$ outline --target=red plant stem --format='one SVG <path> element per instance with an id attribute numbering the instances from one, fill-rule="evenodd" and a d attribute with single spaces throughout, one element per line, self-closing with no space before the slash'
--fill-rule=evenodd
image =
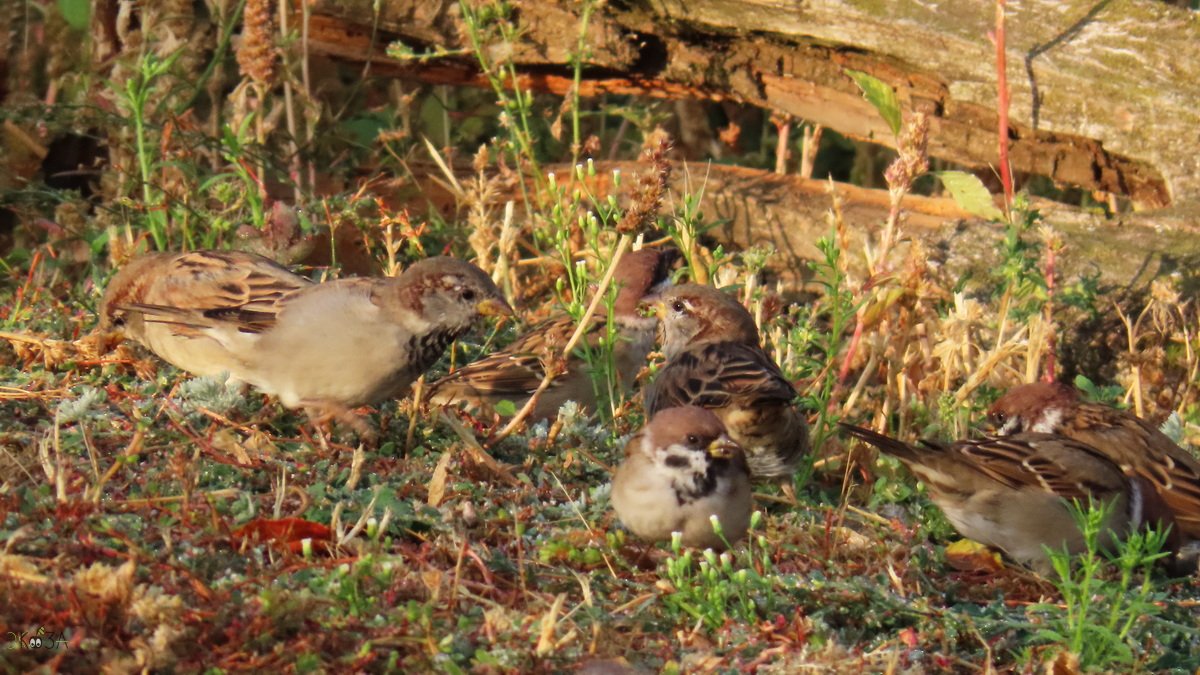
<path id="1" fill-rule="evenodd" d="M 1045 305 L 1046 339 L 1046 353 L 1045 370 L 1042 378 L 1043 382 L 1054 382 L 1056 374 L 1056 350 L 1057 346 L 1056 331 L 1053 322 L 1053 303 L 1054 299 L 1056 250 L 1052 242 L 1048 242 L 1046 264 L 1044 272 L 1047 291 L 1047 300 Z"/>
<path id="2" fill-rule="evenodd" d="M 38 249 L 33 255 L 25 283 L 16 292 L 13 304 L 4 312 L 4 318 L 8 319 L 14 318 L 12 314 L 13 310 L 20 307 L 33 286 L 37 268 L 41 262 L 43 257 L 43 249 Z"/>
<path id="3" fill-rule="evenodd" d="M 994 35 L 996 51 L 997 84 L 998 90 L 998 142 L 999 168 L 1005 196 L 1005 211 L 1009 209 L 1013 202 L 1013 182 L 1008 156 L 1010 95 L 1006 77 L 1005 26 L 1005 14 L 1006 0 L 996 0 L 996 25 Z"/>
<path id="4" fill-rule="evenodd" d="M 845 382 L 850 370 L 853 359 L 857 351 L 864 329 L 864 321 L 865 305 L 860 307 L 856 315 L 856 321 L 853 335 L 848 345 L 846 354 L 839 370 L 837 381 L 839 385 Z"/>

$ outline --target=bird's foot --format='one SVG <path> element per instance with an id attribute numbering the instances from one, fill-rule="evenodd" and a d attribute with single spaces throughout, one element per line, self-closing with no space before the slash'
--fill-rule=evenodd
<path id="1" fill-rule="evenodd" d="M 305 401 L 304 406 L 309 415 L 311 421 L 317 431 L 319 441 L 323 449 L 327 449 L 329 440 L 331 440 L 333 423 L 336 422 L 351 428 L 362 441 L 373 444 L 376 439 L 376 433 L 359 412 L 344 405 L 337 403 L 325 401 Z"/>

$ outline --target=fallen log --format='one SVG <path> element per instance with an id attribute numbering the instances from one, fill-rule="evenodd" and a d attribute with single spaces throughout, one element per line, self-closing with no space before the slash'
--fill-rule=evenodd
<path id="1" fill-rule="evenodd" d="M 788 297 L 816 289 L 810 263 L 821 258 L 815 242 L 831 233 L 830 211 L 836 194 L 847 229 L 851 269 L 863 270 L 860 253 L 865 239 L 876 239 L 887 217 L 890 202 L 886 191 L 741 167 L 702 163 L 676 163 L 672 170 L 670 189 L 675 195 L 702 194 L 700 205 L 705 221 L 718 223 L 705 234 L 712 241 L 740 251 L 758 245 L 772 245 L 778 253 L 768 259 L 768 282 L 781 281 Z M 1062 281 L 1094 276 L 1107 287 L 1134 292 L 1145 290 L 1151 280 L 1166 273 L 1189 272 L 1200 264 L 1200 228 L 1192 221 L 1163 214 L 1133 214 L 1111 218 L 1045 200 L 1034 201 L 1045 221 L 1061 235 L 1067 247 L 1058 256 L 1058 272 Z M 903 256 L 913 241 L 919 241 L 932 263 L 945 265 L 949 274 L 987 280 L 1004 236 L 1003 226 L 975 217 L 960 208 L 953 199 L 910 195 L 902 201 L 902 239 L 897 246 L 897 254 Z M 605 177 L 615 170 L 629 176 L 647 169 L 636 162 L 595 162 L 598 177 L 597 192 L 606 194 Z M 444 210 L 452 211 L 455 200 L 434 180 L 421 180 L 419 195 Z M 561 176 L 571 175 L 574 167 L 554 164 L 544 168 Z M 520 201 L 520 191 L 515 188 L 496 199 Z M 428 166 L 426 175 L 438 177 L 438 169 Z"/>
<path id="2" fill-rule="evenodd" d="M 665 0 L 648 5 L 607 3 L 587 23 L 588 58 L 580 93 L 585 96 L 608 92 L 679 98 L 733 99 L 817 122 L 852 137 L 890 145 L 891 134 L 844 73 L 847 68 L 865 71 L 894 86 L 904 107 L 932 115 L 930 154 L 974 168 L 996 163 L 994 57 L 986 36 L 993 22 L 991 4 L 944 10 L 914 1 L 876 5 L 842 2 L 802 3 L 779 0 Z M 1127 196 L 1141 208 L 1186 204 L 1190 213 L 1200 198 L 1200 155 L 1173 139 L 1191 138 L 1200 120 L 1200 27 L 1188 11 L 1147 0 L 1092 4 L 1033 0 L 1011 7 L 1008 21 L 1010 80 L 1013 98 L 1010 161 L 1015 170 L 1049 177 L 1060 183 Z M 377 71 L 429 82 L 485 85 L 470 52 L 420 63 L 387 58 L 383 47 L 398 40 L 419 54 L 433 49 L 470 51 L 456 3 L 388 0 L 374 14 L 371 0 L 320 0 L 313 9 L 309 48 L 317 52 L 373 63 Z M 522 87 L 564 95 L 571 86 L 569 63 L 581 31 L 580 3 L 524 0 L 512 4 L 521 30 L 518 42 L 485 46 L 494 57 L 510 57 L 520 70 Z"/>

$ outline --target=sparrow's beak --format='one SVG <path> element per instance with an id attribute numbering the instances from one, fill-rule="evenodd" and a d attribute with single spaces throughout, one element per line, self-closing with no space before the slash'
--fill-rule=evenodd
<path id="1" fill-rule="evenodd" d="M 661 293 L 652 291 L 641 298 L 638 303 L 637 310 L 638 315 L 644 317 L 650 317 L 654 316 L 660 318 L 663 313 L 662 306 L 662 298 Z"/>
<path id="2" fill-rule="evenodd" d="M 485 316 L 500 316 L 509 317 L 514 316 L 515 312 L 503 299 L 497 298 L 487 298 L 477 303 L 476 308 L 479 314 Z"/>
<path id="3" fill-rule="evenodd" d="M 710 457 L 720 459 L 728 459 L 741 449 L 739 445 L 727 436 L 723 435 L 716 439 L 708 446 L 707 453 Z"/>

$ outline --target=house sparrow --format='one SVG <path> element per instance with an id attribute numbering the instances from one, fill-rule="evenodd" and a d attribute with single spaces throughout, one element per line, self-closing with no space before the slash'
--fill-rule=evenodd
<path id="1" fill-rule="evenodd" d="M 122 267 L 107 285 L 99 306 L 99 328 L 103 331 L 116 331 L 139 342 L 174 366 L 200 376 L 214 375 L 230 370 L 231 353 L 217 341 L 201 338 L 197 327 L 147 320 L 144 313 L 129 307 L 137 304 L 206 312 L 217 318 L 239 312 L 273 312 L 275 303 L 288 294 L 313 285 L 311 281 L 260 255 L 236 251 L 198 251 L 186 253 L 153 253 L 137 257 Z"/>
<path id="2" fill-rule="evenodd" d="M 717 516 L 726 541 L 731 544 L 741 539 L 748 529 L 752 507 L 752 499 L 747 464 L 741 448 L 726 433 L 719 419 L 711 411 L 693 406 L 664 409 L 653 417 L 649 424 L 630 439 L 625 448 L 625 458 L 613 478 L 611 499 L 614 510 L 624 525 L 639 537 L 653 541 L 669 540 L 673 532 L 681 532 L 683 545 L 723 549 L 726 544 L 714 531 L 710 518 Z"/>
<path id="3" fill-rule="evenodd" d="M 1181 536 L 1189 540 L 1200 540 L 1200 462 L 1151 424 L 1129 413 L 1100 404 L 1081 401 L 1076 388 L 1060 383 L 1031 383 L 1012 388 L 991 407 L 988 416 L 998 435 L 1005 436 L 1025 432 L 1036 432 L 1056 434 L 1087 445 L 1116 464 L 1125 475 L 1143 479 L 1156 491 L 1173 515 Z"/>
<path id="4" fill-rule="evenodd" d="M 924 440 L 916 447 L 862 427 L 841 423 L 843 430 L 897 458 L 928 487 L 930 497 L 962 536 L 1005 551 L 1012 559 L 1047 577 L 1054 571 L 1044 546 L 1059 550 L 1064 546 L 1073 554 L 1085 549 L 1084 539 L 1068 507 L 1069 500 L 1116 501 L 1108 520 L 1102 527 L 1101 545 L 1110 545 L 1112 532 L 1121 537 L 1149 522 L 1169 522 L 1169 512 L 1145 479 L 1124 475 L 1118 466 L 1092 447 L 1062 436 L 1042 433 L 1022 433 L 1006 438 L 989 437 L 981 440 L 963 440 L 948 444 Z"/>
<path id="5" fill-rule="evenodd" d="M 491 412 L 499 402 L 508 400 L 521 410 L 545 378 L 547 359 L 557 358 L 577 326 L 569 316 L 559 316 L 539 324 L 505 348 L 458 369 L 430 386 L 428 400 L 440 406 L 464 401 L 472 408 Z M 642 316 L 638 311 L 640 303 L 669 283 L 670 267 L 675 258 L 675 250 L 644 249 L 626 253 L 620 260 L 611 282 L 619 288 L 612 311 L 617 340 L 613 347 L 613 362 L 620 389 L 627 393 L 632 387 L 638 373 L 645 365 L 656 338 L 657 318 Z M 578 349 L 561 366 L 563 370 L 539 395 L 528 419 L 534 421 L 553 418 L 565 401 L 572 400 L 591 410 L 596 408 L 596 387 L 604 384 L 595 381 L 587 360 Z M 602 310 L 594 315 L 585 335 L 585 348 L 596 354 L 601 353 L 601 340 L 607 338 L 608 314 Z"/>
<path id="6" fill-rule="evenodd" d="M 100 310 L 102 327 L 117 326 L 174 365 L 197 374 L 229 373 L 230 377 L 276 395 L 287 408 L 303 407 L 319 416 L 347 418 L 351 408 L 381 401 L 404 393 L 411 383 L 439 358 L 448 344 L 471 327 L 480 315 L 512 313 L 488 275 L 471 264 L 444 256 L 416 262 L 395 278 L 345 278 L 316 285 L 257 255 L 246 253 L 202 251 L 176 254 L 158 254 L 135 260 L 115 277 L 103 297 Z"/>
<path id="7" fill-rule="evenodd" d="M 731 438 L 744 448 L 752 475 L 762 478 L 791 477 L 809 451 L 808 431 L 804 414 L 794 406 L 796 392 L 775 363 L 760 347 L 757 328 L 749 312 L 733 297 L 713 288 L 694 284 L 683 284 L 665 292 L 660 304 L 664 338 L 663 350 L 668 362 L 645 391 L 645 405 L 648 416 L 675 406 L 695 405 L 710 409 L 721 419 Z"/>

